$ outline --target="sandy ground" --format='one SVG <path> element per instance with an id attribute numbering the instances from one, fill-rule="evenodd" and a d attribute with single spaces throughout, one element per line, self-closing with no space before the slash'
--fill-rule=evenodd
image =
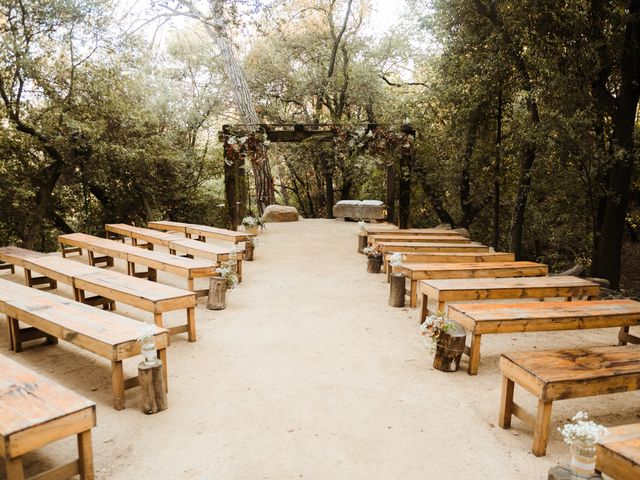
<path id="1" fill-rule="evenodd" d="M 479 375 L 470 378 L 463 369 L 453 374 L 432 370 L 431 357 L 418 334 L 417 311 L 387 306 L 388 286 L 383 275 L 366 274 L 364 257 L 355 253 L 357 224 L 324 220 L 307 220 L 289 224 L 270 224 L 256 252 L 256 261 L 246 264 L 244 284 L 228 294 L 228 309 L 210 312 L 201 298 L 197 311 L 198 342 L 189 344 L 182 334 L 174 338 L 168 353 L 169 376 L 169 410 L 149 417 L 140 412 L 138 391 L 127 391 L 128 409 L 116 412 L 111 406 L 110 367 L 106 361 L 67 344 L 29 349 L 12 357 L 96 402 L 98 423 L 92 435 L 97 479 L 404 479 L 543 479 L 551 466 L 568 461 L 568 450 L 555 429 L 579 409 L 585 409 L 597 420 L 609 426 L 637 421 L 638 393 L 557 402 L 554 407 L 552 431 L 547 456 L 539 459 L 530 453 L 532 433 L 516 418 L 511 431 L 498 428 L 497 421 L 501 381 L 497 364 L 501 351 L 614 344 L 615 330 L 488 336 L 484 340 Z M 72 456 L 76 445 L 71 438 L 26 456 L 29 474 Z M 532 409 L 536 403 L 531 396 L 518 389 L 515 399 Z M 160 281 L 183 287 L 183 280 L 160 272 Z M 148 314 L 119 305 L 119 311 L 144 320 Z M 0 330 L 0 347 L 7 351 L 5 329 Z M 124 371 L 133 376 L 136 362 L 132 359 Z M 15 275 L 0 274 L 20 282 L 22 271 Z"/>

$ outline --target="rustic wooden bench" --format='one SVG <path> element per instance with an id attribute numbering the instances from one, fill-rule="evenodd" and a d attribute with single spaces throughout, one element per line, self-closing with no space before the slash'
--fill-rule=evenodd
<path id="1" fill-rule="evenodd" d="M 545 456 L 548 439 L 553 401 L 622 392 L 626 392 L 640 389 L 640 348 L 635 347 L 604 347 L 511 353 L 503 354 L 500 361 L 503 378 L 499 418 L 499 425 L 505 429 L 510 428 L 513 414 L 534 430 L 532 452 L 536 456 Z M 514 384 L 517 384 L 538 398 L 537 413 L 533 414 L 514 402 Z"/>
<path id="2" fill-rule="evenodd" d="M 28 286 L 33 287 L 40 285 L 46 284 L 49 288 L 53 289 L 57 288 L 57 281 L 54 279 L 46 276 L 38 277 L 33 277 L 31 272 L 24 269 L 24 264 L 26 260 L 45 256 L 47 254 L 14 246 L 6 246 L 4 247 L 0 247 L 0 260 L 1 260 L 12 267 L 12 273 L 16 273 L 14 267 L 17 266 L 23 268 L 25 277 L 25 282 Z"/>
<path id="3" fill-rule="evenodd" d="M 608 434 L 603 437 L 596 445 L 596 469 L 601 472 L 617 480 L 636 480 L 640 479 L 640 422 L 635 424 L 625 425 L 608 428 Z"/>
<path id="4" fill-rule="evenodd" d="M 55 255 L 26 259 L 23 263 L 23 269 L 37 272 L 62 283 L 69 285 L 73 288 L 75 300 L 84 303 L 94 306 L 102 305 L 105 309 L 116 310 L 116 301 L 153 313 L 154 323 L 160 327 L 164 327 L 163 313 L 179 310 L 186 309 L 186 323 L 167 328 L 172 335 L 187 331 L 189 341 L 196 341 L 195 309 L 196 305 L 196 293 L 161 284 L 157 284 L 150 288 L 146 280 L 60 258 Z M 93 292 L 95 296 L 87 297 L 85 292 Z"/>
<path id="5" fill-rule="evenodd" d="M 10 273 L 13 274 L 15 273 L 15 267 L 12 265 L 2 261 L 0 261 L 0 270 L 10 270 Z"/>
<path id="6" fill-rule="evenodd" d="M 424 242 L 435 243 L 462 244 L 468 244 L 472 243 L 470 239 L 459 235 L 443 235 L 419 234 L 421 235 L 403 234 L 389 233 L 387 234 L 377 234 L 368 236 L 368 244 L 371 246 L 375 246 L 381 242 L 392 242 L 415 243 L 426 243 Z"/>
<path id="7" fill-rule="evenodd" d="M 472 252 L 453 253 L 439 252 L 430 253 L 428 252 L 403 252 L 402 257 L 402 263 L 469 263 L 492 262 L 510 262 L 515 261 L 515 255 L 512 253 L 496 252 L 486 252 L 482 253 Z M 393 253 L 385 253 L 383 259 L 383 268 L 388 277 L 388 282 L 391 272 L 389 268 L 389 263 Z"/>
<path id="8" fill-rule="evenodd" d="M 450 305 L 448 309 L 448 317 L 462 325 L 466 331 L 471 333 L 471 346 L 465 353 L 469 355 L 468 373 L 473 376 L 477 373 L 480 357 L 481 335 L 486 334 L 587 329 L 636 325 L 640 323 L 640 302 L 624 299 L 620 300 L 603 300 L 564 302 L 529 302 L 507 303 L 466 303 Z M 637 338 L 627 334 L 627 339 L 637 343 Z"/>
<path id="9" fill-rule="evenodd" d="M 477 243 L 441 243 L 419 242 L 378 242 L 376 246 L 383 253 L 405 253 L 410 252 L 433 253 L 462 253 L 466 252 L 471 253 L 486 253 L 490 251 L 490 247 Z"/>
<path id="10" fill-rule="evenodd" d="M 132 245 L 146 248 L 150 250 L 154 250 L 154 246 L 161 246 L 168 249 L 173 256 L 179 253 L 188 258 L 202 258 L 213 260 L 216 264 L 221 265 L 229 259 L 230 251 L 229 247 L 206 243 L 186 238 L 178 233 L 170 233 L 123 224 L 108 224 L 104 226 L 109 239 L 120 239 L 131 238 Z M 238 281 L 242 281 L 242 265 L 244 257 L 244 251 L 240 248 L 236 254 L 237 264 Z M 140 241 L 146 242 L 141 245 Z"/>
<path id="11" fill-rule="evenodd" d="M 367 235 L 386 234 L 415 235 L 421 235 L 428 234 L 442 236 L 460 236 L 460 233 L 454 230 L 449 229 L 427 228 L 420 228 L 400 229 L 396 226 L 372 225 L 366 225 L 363 229 Z"/>
<path id="12" fill-rule="evenodd" d="M 91 430 L 96 424 L 95 404 L 81 396 L 57 384 L 10 359 L 0 354 L 0 454 L 5 460 L 7 480 L 24 480 L 23 459 L 24 455 L 37 449 L 72 435 L 77 435 L 78 458 L 71 462 L 51 469 L 32 478 L 42 480 L 67 479 L 79 474 L 82 480 L 90 480 L 94 478 Z"/>
<path id="13" fill-rule="evenodd" d="M 517 261 L 515 262 L 495 262 L 473 263 L 404 263 L 393 269 L 404 274 L 410 285 L 408 293 L 410 297 L 410 306 L 414 308 L 417 304 L 417 284 L 419 280 L 434 279 L 479 278 L 540 276 L 547 275 L 548 267 L 543 264 L 532 262 Z"/>
<path id="14" fill-rule="evenodd" d="M 148 223 L 148 228 L 163 231 L 174 231 L 184 233 L 188 239 L 195 235 L 199 241 L 204 241 L 208 238 L 230 242 L 237 244 L 250 241 L 256 235 L 230 230 L 202 225 L 168 221 L 153 221 Z"/>
<path id="15" fill-rule="evenodd" d="M 111 258 L 111 265 L 114 257 L 127 261 L 127 270 L 129 275 L 146 278 L 153 281 L 157 281 L 157 271 L 162 271 L 186 278 L 188 290 L 195 292 L 198 297 L 208 295 L 208 289 L 196 290 L 193 285 L 196 278 L 215 276 L 215 270 L 217 265 L 210 261 L 185 258 L 161 252 L 150 251 L 115 241 L 80 233 L 59 235 L 58 240 L 64 253 L 65 246 L 70 245 L 87 250 L 90 264 L 95 267 L 96 260 L 91 253 L 95 252 L 103 254 L 107 258 Z M 149 269 L 145 272 L 136 272 L 136 264 L 145 265 Z"/>
<path id="16" fill-rule="evenodd" d="M 422 310 L 419 318 L 421 324 L 428 314 L 428 299 L 434 299 L 437 305 L 437 312 L 445 312 L 445 302 L 461 302 L 474 300 L 529 299 L 564 298 L 568 300 L 584 297 L 591 299 L 597 296 L 600 291 L 600 286 L 593 282 L 574 276 L 546 276 L 542 277 L 498 278 L 453 279 L 435 280 L 423 280 L 419 282 L 419 293 L 422 303 Z"/>
<path id="17" fill-rule="evenodd" d="M 5 280 L 0 280 L 0 312 L 5 314 L 8 320 L 10 339 L 10 349 L 21 352 L 23 342 L 52 337 L 66 341 L 111 361 L 112 375 L 113 403 L 115 409 L 119 410 L 125 408 L 125 390 L 138 385 L 138 376 L 124 380 L 123 360 L 140 355 L 140 344 L 137 340 L 140 334 L 140 322 L 129 318 L 105 311 L 52 294 L 40 291 Z M 155 326 L 155 341 L 162 364 L 165 385 L 168 385 L 166 351 L 169 341 L 169 331 L 163 328 Z M 20 328 L 20 322 L 27 324 L 31 328 Z"/>

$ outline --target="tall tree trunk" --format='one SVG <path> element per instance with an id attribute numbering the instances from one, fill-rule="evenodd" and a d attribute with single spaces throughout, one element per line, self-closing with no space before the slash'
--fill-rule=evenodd
<path id="1" fill-rule="evenodd" d="M 332 208 L 334 204 L 333 177 L 333 167 L 331 164 L 330 160 L 325 152 L 321 152 L 321 164 L 323 172 L 324 177 L 325 189 L 325 201 L 326 209 L 325 218 L 330 219 L 334 218 L 332 212 Z"/>
<path id="2" fill-rule="evenodd" d="M 496 129 L 496 154 L 494 164 L 494 191 L 493 226 L 493 248 L 497 251 L 499 250 L 500 230 L 500 209 L 501 177 L 502 133 L 503 97 L 501 91 L 498 96 L 497 120 Z"/>
<path id="3" fill-rule="evenodd" d="M 64 163 L 61 159 L 55 161 L 43 171 L 44 179 L 42 185 L 38 189 L 35 197 L 36 203 L 30 219 L 26 235 L 22 242 L 22 246 L 27 249 L 33 249 L 37 239 L 41 236 L 42 226 L 50 204 L 52 195 L 56 185 L 62 173 Z"/>
<path id="4" fill-rule="evenodd" d="M 388 161 L 386 167 L 386 198 L 385 202 L 388 208 L 386 220 L 390 223 L 395 223 L 395 215 L 396 193 L 396 166 L 394 161 Z"/>

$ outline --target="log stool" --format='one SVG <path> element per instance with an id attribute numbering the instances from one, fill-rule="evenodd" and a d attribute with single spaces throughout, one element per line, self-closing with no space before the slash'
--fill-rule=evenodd
<path id="1" fill-rule="evenodd" d="M 390 277 L 390 286 L 389 305 L 393 307 L 404 307 L 405 303 L 405 278 L 404 274 L 400 273 L 392 273 Z"/>
<path id="2" fill-rule="evenodd" d="M 640 348 L 635 347 L 606 347 L 511 353 L 503 354 L 500 361 L 503 378 L 499 419 L 499 425 L 505 429 L 510 428 L 513 414 L 534 430 L 532 453 L 537 456 L 545 456 L 548 441 L 550 421 L 553 401 L 558 400 L 637 390 L 640 389 Z M 538 407 L 535 416 L 514 402 L 514 387 L 516 383 L 538 398 Z"/>
<path id="3" fill-rule="evenodd" d="M 147 365 L 142 361 L 138 366 L 138 377 L 141 389 L 142 403 L 142 411 L 147 414 L 153 414 L 168 409 L 167 394 L 167 390 L 164 384 L 164 379 L 162 369 L 162 360 L 157 360 L 154 365 Z"/>

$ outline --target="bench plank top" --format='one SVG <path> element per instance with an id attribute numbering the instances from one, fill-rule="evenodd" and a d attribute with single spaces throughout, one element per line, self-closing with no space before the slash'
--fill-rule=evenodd
<path id="1" fill-rule="evenodd" d="M 5 246 L 0 248 L 0 261 L 18 266 L 23 268 L 25 260 L 47 256 L 47 254 L 15 246 Z"/>
<path id="2" fill-rule="evenodd" d="M 608 428 L 608 434 L 603 437 L 596 445 L 596 468 L 600 471 L 618 480 L 637 480 L 640 476 L 640 422 L 635 424 L 625 425 Z"/>
<path id="3" fill-rule="evenodd" d="M 456 236 L 460 236 L 460 233 L 453 230 L 445 229 L 428 228 L 402 229 L 386 227 L 370 226 L 365 226 L 364 230 L 368 235 L 385 234 L 414 235 L 420 235 L 424 234 L 429 235 Z"/>
<path id="4" fill-rule="evenodd" d="M 636 375 L 640 377 L 640 346 L 609 347 L 578 348 L 570 349 L 539 351 L 515 352 L 502 354 L 501 366 L 504 366 L 505 360 L 514 364 L 520 369 L 525 371 L 540 382 L 544 389 L 550 384 L 561 382 L 569 382 L 578 384 L 582 381 L 592 381 L 626 375 Z M 575 398 L 574 395 L 562 398 Z"/>
<path id="5" fill-rule="evenodd" d="M 493 262 L 471 263 L 403 263 L 397 268 L 404 273 L 408 277 L 412 279 L 443 278 L 463 278 L 479 276 L 490 276 L 488 277 L 531 275 L 539 276 L 546 275 L 548 266 L 533 262 L 515 261 L 517 262 Z"/>
<path id="6" fill-rule="evenodd" d="M 388 242 L 377 242 L 376 244 L 384 253 L 393 252 L 446 252 L 450 253 L 461 252 L 489 252 L 489 247 L 478 243 L 455 243 L 411 242 L 397 242 L 392 241 Z"/>
<path id="7" fill-rule="evenodd" d="M 11 435 L 64 416 L 87 409 L 95 409 L 95 403 L 31 370 L 10 359 L 4 355 L 0 355 L 0 433 L 5 443 Z"/>
<path id="8" fill-rule="evenodd" d="M 177 231 L 182 233 L 214 238 L 227 239 L 237 242 L 247 241 L 256 235 L 226 229 L 196 224 L 191 224 L 182 222 L 164 221 L 153 221 L 148 223 L 148 227 L 157 230 L 162 230 Z"/>
<path id="9" fill-rule="evenodd" d="M 574 276 L 547 276 L 543 277 L 496 278 L 458 279 L 445 279 L 423 280 L 420 283 L 421 286 L 429 287 L 433 290 L 442 291 L 506 290 L 518 289 L 523 291 L 523 298 L 526 297 L 526 290 L 540 288 L 571 288 L 598 287 L 599 285 L 593 282 Z"/>
<path id="10" fill-rule="evenodd" d="M 181 239 L 170 241 L 170 248 L 179 251 L 197 256 L 200 255 L 209 257 L 210 256 L 227 256 L 230 252 L 230 247 L 210 243 L 206 243 L 192 239 L 181 238 Z M 243 248 L 238 248 L 237 251 L 240 258 L 243 254 Z"/>
<path id="11" fill-rule="evenodd" d="M 423 234 L 419 235 L 413 234 L 399 234 L 391 233 L 389 234 L 381 234 L 369 235 L 368 239 L 370 243 L 375 244 L 381 242 L 398 242 L 423 243 L 427 242 L 432 243 L 471 243 L 471 239 L 457 235 L 433 235 Z"/>
<path id="12" fill-rule="evenodd" d="M 175 233 L 169 233 L 120 223 L 118 224 L 106 224 L 104 229 L 108 232 L 118 234 L 126 237 L 130 237 L 148 242 L 156 245 L 160 245 L 169 249 L 171 240 L 177 240 L 185 238 Z"/>
<path id="13" fill-rule="evenodd" d="M 497 252 L 402 252 L 402 261 L 408 263 L 461 263 L 484 262 L 508 262 L 515 261 L 515 257 L 513 253 Z M 386 253 L 389 259 L 393 253 Z"/>

